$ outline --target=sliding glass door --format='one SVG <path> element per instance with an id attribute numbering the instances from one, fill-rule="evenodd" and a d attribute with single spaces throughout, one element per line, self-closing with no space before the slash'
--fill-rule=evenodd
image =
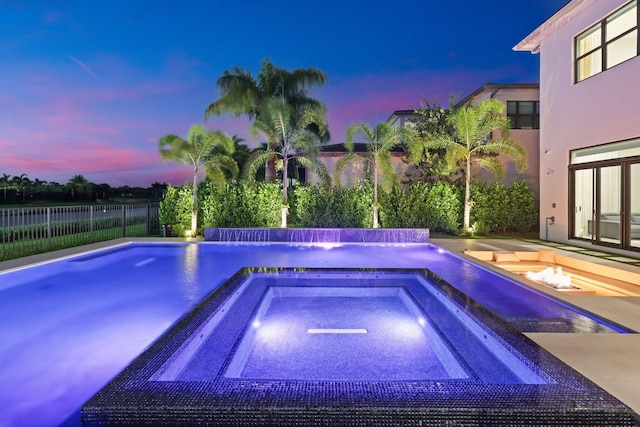
<path id="1" fill-rule="evenodd" d="M 630 247 L 637 249 L 640 249 L 640 163 L 634 163 L 629 165 L 629 184 L 627 193 L 629 201 L 630 223 L 629 225 Z"/>
<path id="2" fill-rule="evenodd" d="M 590 240 L 595 244 L 610 246 L 630 250 L 640 250 L 640 137 L 623 141 L 577 149 L 570 152 L 570 213 L 569 238 Z"/>
<path id="3" fill-rule="evenodd" d="M 596 217 L 597 224 L 596 231 L 595 240 L 609 244 L 617 245 L 621 245 L 622 215 L 622 197 L 621 166 L 618 165 L 596 168 L 597 193 L 596 194 L 596 206 L 599 213 Z"/>
<path id="4" fill-rule="evenodd" d="M 574 170 L 574 203 L 573 201 L 574 209 L 574 237 L 593 240 L 595 236 L 595 169 L 591 168 L 587 169 Z"/>
<path id="5" fill-rule="evenodd" d="M 578 168 L 571 170 L 572 194 L 571 202 L 573 215 L 571 233 L 571 238 L 590 240 L 595 244 L 635 250 L 640 250 L 640 162 L 623 162 L 616 164 L 607 164 L 590 166 L 582 165 Z"/>

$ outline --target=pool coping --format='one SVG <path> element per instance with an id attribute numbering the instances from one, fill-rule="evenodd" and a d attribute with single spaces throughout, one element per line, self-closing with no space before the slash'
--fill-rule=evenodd
<path id="1" fill-rule="evenodd" d="M 494 425 L 526 421 L 533 425 L 567 425 L 568 421 L 582 425 L 635 425 L 636 414 L 629 408 L 484 308 L 426 269 L 304 269 L 308 271 L 378 271 L 419 273 L 445 291 L 450 298 L 479 318 L 502 339 L 556 380 L 556 384 L 533 385 L 521 384 L 481 384 L 465 381 L 299 381 L 277 380 L 228 380 L 208 382 L 150 381 L 152 377 L 194 332 L 250 274 L 253 269 L 241 269 L 237 274 L 207 297 L 106 386 L 83 406 L 82 419 L 84 425 L 130 425 L 162 423 L 169 424 L 205 422 L 210 425 L 369 425 L 373 422 L 380 425 L 415 424 L 435 426 L 455 422 L 465 425 L 482 422 Z M 291 272 L 300 269 L 268 268 L 260 271 Z"/>

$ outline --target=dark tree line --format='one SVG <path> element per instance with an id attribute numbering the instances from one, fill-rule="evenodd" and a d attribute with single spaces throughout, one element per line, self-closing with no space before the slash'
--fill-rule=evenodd
<path id="1" fill-rule="evenodd" d="M 81 175 L 75 175 L 64 184 L 52 181 L 43 181 L 39 179 L 30 179 L 26 173 L 18 176 L 12 176 L 4 172 L 0 178 L 0 204 L 21 204 L 51 202 L 76 202 L 80 203 L 93 202 L 119 202 L 134 199 L 159 200 L 163 198 L 167 187 L 166 183 L 153 182 L 148 188 L 127 186 L 113 187 L 105 183 L 97 184 L 90 182 Z"/>

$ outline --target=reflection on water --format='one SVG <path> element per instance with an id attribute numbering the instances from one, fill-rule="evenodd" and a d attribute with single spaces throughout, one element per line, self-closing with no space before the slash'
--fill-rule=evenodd
<path id="1" fill-rule="evenodd" d="M 196 244 L 186 245 L 184 259 L 184 273 L 182 283 L 183 298 L 188 302 L 190 306 L 194 306 L 201 298 L 198 276 L 198 248 L 201 246 Z"/>

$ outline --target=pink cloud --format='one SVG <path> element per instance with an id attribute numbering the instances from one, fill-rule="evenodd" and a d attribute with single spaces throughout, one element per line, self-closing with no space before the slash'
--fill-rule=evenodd
<path id="1" fill-rule="evenodd" d="M 86 71 L 66 58 L 61 69 L 49 68 L 47 74 L 40 71 L 10 82 L 14 89 L 0 95 L 0 103 L 3 107 L 0 123 L 3 129 L 0 140 L 3 151 L 0 161 L 0 172 L 15 175 L 26 173 L 32 178 L 65 182 L 74 174 L 82 174 L 93 183 L 107 182 L 112 185 L 134 185 L 147 186 L 154 181 L 167 182 L 178 185 L 191 179 L 189 167 L 161 161 L 156 144 L 159 137 L 170 133 L 185 137 L 191 124 L 200 123 L 211 129 L 223 130 L 231 135 L 239 135 L 249 147 L 255 147 L 262 139 L 249 137 L 249 119 L 224 116 L 204 119 L 204 109 L 215 96 L 213 89 L 214 81 L 190 73 L 191 68 L 197 66 L 197 61 L 185 61 L 186 65 L 175 66 L 175 55 L 167 60 L 167 73 L 149 76 L 118 58 L 97 56 L 86 61 L 101 76 L 100 82 L 90 78 Z M 450 93 L 457 93 L 464 96 L 481 85 L 518 71 L 506 69 L 486 73 L 489 78 L 476 73 L 419 71 L 390 75 L 379 73 L 335 79 L 313 95 L 327 104 L 330 129 L 334 143 L 342 142 L 346 125 L 358 121 L 364 121 L 372 125 L 387 119 L 394 110 L 416 108 L 425 99 L 447 105 Z"/>

